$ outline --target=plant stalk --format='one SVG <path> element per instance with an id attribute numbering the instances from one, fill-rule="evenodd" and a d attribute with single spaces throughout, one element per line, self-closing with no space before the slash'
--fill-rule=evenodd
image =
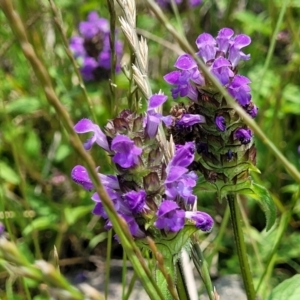
<path id="1" fill-rule="evenodd" d="M 236 245 L 237 252 L 239 260 L 241 271 L 242 276 L 247 297 L 248 300 L 255 300 L 255 292 L 248 260 L 246 251 L 246 247 L 243 234 L 241 223 L 241 217 L 238 204 L 237 199 L 235 194 L 228 194 L 227 199 L 230 211 L 232 224 Z"/>

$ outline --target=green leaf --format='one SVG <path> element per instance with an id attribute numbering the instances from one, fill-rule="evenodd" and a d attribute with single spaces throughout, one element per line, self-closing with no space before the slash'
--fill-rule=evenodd
<path id="1" fill-rule="evenodd" d="M 2 161 L 0 161 L 0 178 L 4 180 L 13 184 L 18 184 L 20 180 L 20 179 L 17 173 L 8 165 Z"/>
<path id="2" fill-rule="evenodd" d="M 31 97 L 23 96 L 25 97 L 21 97 L 16 100 L 9 102 L 6 107 L 6 113 L 13 114 L 26 114 L 34 112 L 42 107 L 42 101 L 39 99 L 35 97 Z"/>
<path id="3" fill-rule="evenodd" d="M 94 205 L 87 205 L 89 206 L 84 205 L 86 206 L 72 207 L 66 207 L 64 213 L 65 211 L 65 217 L 68 224 L 68 225 L 72 225 L 80 218 L 87 214 L 90 214 L 92 210 Z"/>
<path id="4" fill-rule="evenodd" d="M 266 217 L 266 230 L 268 231 L 274 225 L 276 218 L 276 207 L 272 198 L 269 193 L 267 189 L 253 182 L 251 188 L 253 192 L 254 193 L 250 196 L 257 200 L 262 204 L 262 207 Z"/>
<path id="5" fill-rule="evenodd" d="M 300 275 L 298 274 L 289 279 L 286 280 L 281 283 L 274 289 L 270 295 L 269 294 L 268 300 L 297 300 L 299 299 L 300 291 Z"/>
<path id="6" fill-rule="evenodd" d="M 53 216 L 46 216 L 44 217 L 40 217 L 33 220 L 29 225 L 24 228 L 23 233 L 25 236 L 30 234 L 35 230 L 39 230 L 37 231 L 48 229 L 53 229 L 57 231 L 58 229 L 58 224 L 55 219 L 57 219 Z"/>
<path id="7" fill-rule="evenodd" d="M 90 240 L 88 247 L 90 249 L 92 249 L 101 242 L 102 242 L 107 239 L 108 234 L 105 230 L 105 232 L 103 232 L 97 235 Z"/>

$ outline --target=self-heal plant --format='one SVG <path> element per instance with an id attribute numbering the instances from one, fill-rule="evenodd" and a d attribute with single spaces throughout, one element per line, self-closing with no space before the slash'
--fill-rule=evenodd
<path id="1" fill-rule="evenodd" d="M 228 200 L 240 264 L 248 299 L 254 299 L 255 295 L 244 242 L 240 225 L 240 219 L 236 196 L 237 193 L 249 194 L 260 201 L 264 209 L 267 219 L 267 231 L 275 222 L 275 208 L 270 196 L 265 188 L 254 183 L 250 175 L 250 171 L 258 171 L 256 167 L 256 150 L 251 129 L 245 124 L 240 116 L 231 106 L 215 86 L 208 75 L 204 76 L 193 56 L 187 53 L 179 56 L 174 65 L 177 69 L 164 76 L 165 81 L 173 86 L 171 90 L 173 98 L 186 97 L 192 101 L 187 105 L 181 104 L 173 106 L 171 112 L 173 123 L 170 130 L 176 144 L 183 144 L 189 141 L 195 142 L 197 154 L 193 169 L 201 173 L 205 179 L 201 185 L 202 189 L 216 191 L 220 202 L 224 197 Z M 203 62 L 208 70 L 220 83 L 235 100 L 252 118 L 256 117 L 258 110 L 251 98 L 250 80 L 246 77 L 238 74 L 238 65 L 240 61 L 250 59 L 250 55 L 244 53 L 242 49 L 251 43 L 250 37 L 243 34 L 234 36 L 233 30 L 229 28 L 222 28 L 216 38 L 207 33 L 200 34 L 196 40 L 198 50 L 196 54 Z M 181 120 L 187 115 L 192 116 L 201 114 L 207 122 L 192 124 L 188 127 L 181 124 Z"/>
<path id="2" fill-rule="evenodd" d="M 206 232 L 211 230 L 214 221 L 209 215 L 203 212 L 191 211 L 197 197 L 192 193 L 198 178 L 195 172 L 188 169 L 194 160 L 195 146 L 194 142 L 188 142 L 183 145 L 178 145 L 175 149 L 173 157 L 168 163 L 160 146 L 155 139 L 159 125 L 162 121 L 170 125 L 171 118 L 155 112 L 154 109 L 166 101 L 167 97 L 161 94 L 154 94 L 148 101 L 148 108 L 145 114 L 137 114 L 127 110 L 122 111 L 116 118 L 108 122 L 103 131 L 90 120 L 82 119 L 74 126 L 74 130 L 80 134 L 92 131 L 92 136 L 84 144 L 86 149 L 90 149 L 94 143 L 109 153 L 119 174 L 114 175 L 106 175 L 99 173 L 100 178 L 118 213 L 126 220 L 133 236 L 139 239 L 149 236 L 155 240 L 165 234 L 177 232 L 183 228 L 186 223 Z M 78 165 L 72 171 L 73 180 L 87 190 L 93 190 L 93 185 L 84 166 Z M 95 192 L 91 198 L 95 203 L 94 214 L 98 215 L 107 220 L 106 227 L 110 229 L 111 225 L 100 198 Z M 202 117 L 196 116 L 191 124 L 203 122 Z"/>
<path id="3" fill-rule="evenodd" d="M 78 28 L 80 35 L 74 36 L 70 39 L 70 47 L 74 54 L 75 58 L 77 58 L 81 65 L 81 72 L 85 81 L 107 79 L 110 73 L 111 65 L 111 52 L 109 36 L 110 36 L 110 29 L 109 22 L 107 19 L 99 17 L 98 13 L 92 10 L 87 17 L 87 21 L 81 21 Z M 116 40 L 115 45 L 115 50 L 118 63 L 116 67 L 116 71 L 120 71 L 120 61 L 123 51 L 123 46 L 122 41 Z"/>
<path id="4" fill-rule="evenodd" d="M 214 186 L 221 199 L 229 191 L 242 191 L 253 185 L 248 173 L 251 169 L 255 170 L 255 163 L 256 153 L 251 130 L 246 126 L 238 115 L 215 90 L 214 87 L 199 69 L 196 62 L 190 54 L 182 54 L 173 65 L 178 69 L 164 76 L 165 80 L 173 86 L 172 91 L 173 98 L 188 97 L 192 102 L 188 106 L 180 105 L 173 108 L 172 113 L 175 120 L 171 129 L 175 142 L 181 144 L 187 141 L 194 141 L 198 154 L 196 161 L 195 168 L 203 174 L 207 182 Z M 216 38 L 207 33 L 200 34 L 196 40 L 198 50 L 197 54 L 203 61 L 212 73 L 227 90 L 232 97 L 254 118 L 258 110 L 251 98 L 250 81 L 247 77 L 238 74 L 237 66 L 240 61 L 249 59 L 251 55 L 243 53 L 243 48 L 251 43 L 251 38 L 243 34 L 234 36 L 233 30 L 229 28 L 222 28 Z M 206 121 L 204 124 L 198 123 L 194 125 L 184 126 L 182 120 L 193 114 L 202 114 Z"/>

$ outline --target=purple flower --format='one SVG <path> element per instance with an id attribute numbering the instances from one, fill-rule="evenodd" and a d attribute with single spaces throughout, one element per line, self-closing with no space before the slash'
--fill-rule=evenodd
<path id="1" fill-rule="evenodd" d="M 241 129 L 237 129 L 234 134 L 235 138 L 239 140 L 242 144 L 247 144 L 251 141 L 252 135 L 252 131 L 250 129 L 246 129 L 240 128 Z"/>
<path id="2" fill-rule="evenodd" d="M 180 97 L 184 97 L 189 95 L 193 101 L 197 101 L 197 93 L 195 96 L 196 88 L 192 86 L 189 82 L 191 75 L 189 71 L 172 71 L 163 77 L 166 82 L 170 84 L 175 86 L 175 87 L 171 89 L 173 99 L 177 99 L 180 95 Z"/>
<path id="3" fill-rule="evenodd" d="M 199 50 L 199 51 L 197 54 L 203 59 L 204 63 L 211 60 L 215 58 L 216 53 L 217 49 L 216 46 L 216 42 L 214 38 L 209 34 L 208 33 L 204 33 L 200 35 L 199 35 L 197 39 L 196 40 L 196 44 Z"/>
<path id="4" fill-rule="evenodd" d="M 213 63 L 211 69 L 211 73 L 215 75 L 221 83 L 223 85 L 227 85 L 229 82 L 230 78 L 234 77 L 234 73 L 233 72 L 230 68 L 231 67 L 231 63 L 226 59 L 222 57 L 218 57 Z"/>
<path id="5" fill-rule="evenodd" d="M 169 163 L 166 169 L 167 177 L 165 180 L 165 194 L 169 200 L 174 200 L 180 197 L 184 200 L 186 204 L 195 204 L 196 196 L 192 194 L 193 189 L 196 185 L 197 179 L 197 175 L 193 172 L 188 172 L 187 166 L 188 166 L 192 163 L 194 159 L 195 145 L 193 142 L 188 142 L 184 145 L 179 145 L 177 146 L 175 154 L 173 158 Z"/>
<path id="6" fill-rule="evenodd" d="M 143 238 L 145 237 L 145 233 L 139 228 L 139 226 L 136 221 L 134 217 L 135 216 L 130 215 L 120 214 L 121 216 L 126 222 L 132 235 L 135 237 L 139 238 Z"/>
<path id="7" fill-rule="evenodd" d="M 95 187 L 94 186 L 91 180 L 85 167 L 78 165 L 74 167 L 71 172 L 71 176 L 74 182 L 80 185 L 85 189 L 87 190 L 91 190 Z"/>
<path id="8" fill-rule="evenodd" d="M 75 58 L 80 57 L 85 57 L 86 55 L 86 51 L 83 44 L 84 44 L 84 40 L 83 38 L 78 36 L 75 36 L 70 39 L 70 47 L 74 54 Z"/>
<path id="9" fill-rule="evenodd" d="M 104 33 L 109 34 L 110 29 L 109 28 L 109 23 L 107 19 L 101 18 L 98 16 L 97 12 L 93 11 L 89 13 L 87 17 L 87 21 L 84 21 L 80 22 L 79 27 L 79 31 L 82 36 L 87 39 L 91 39 L 95 36 L 100 32 Z"/>
<path id="10" fill-rule="evenodd" d="M 125 194 L 124 193 L 124 197 L 125 201 L 132 212 L 134 214 L 140 213 L 145 207 L 146 196 L 146 192 L 144 190 L 140 190 L 138 191 L 131 191 Z"/>
<path id="11" fill-rule="evenodd" d="M 87 190 L 91 190 L 95 188 L 92 182 L 85 167 L 80 165 L 78 165 L 73 168 L 71 172 L 71 176 L 74 182 L 80 185 Z M 100 173 L 98 173 L 98 175 L 104 187 L 111 189 L 120 189 L 119 183 L 117 177 L 113 175 L 104 175 Z"/>
<path id="12" fill-rule="evenodd" d="M 92 57 L 85 57 L 83 63 L 83 64 L 81 68 L 81 72 L 84 80 L 88 81 L 96 79 L 95 78 L 94 71 L 98 66 L 98 62 Z"/>
<path id="13" fill-rule="evenodd" d="M 189 3 L 191 7 L 194 7 L 201 4 L 202 2 L 202 0 L 189 0 Z"/>
<path id="14" fill-rule="evenodd" d="M 194 142 L 186 142 L 185 145 L 176 145 L 176 149 L 174 157 L 172 159 L 168 165 L 170 167 L 175 166 L 186 167 L 190 165 L 193 161 L 194 160 L 195 146 Z"/>
<path id="15" fill-rule="evenodd" d="M 222 53 L 226 54 L 230 44 L 231 38 L 233 36 L 234 32 L 232 29 L 228 28 L 224 28 L 220 30 L 216 39 L 218 46 L 218 50 L 224 52 Z"/>
<path id="16" fill-rule="evenodd" d="M 115 156 L 113 158 L 113 162 L 117 163 L 118 164 L 123 168 L 129 168 L 138 163 L 138 159 L 142 152 L 142 149 L 136 146 L 133 141 L 126 136 L 124 135 L 118 135 L 112 140 L 111 149 L 116 152 Z"/>
<path id="17" fill-rule="evenodd" d="M 215 119 L 215 123 L 218 129 L 223 132 L 226 130 L 226 122 L 224 117 L 222 116 L 217 116 Z"/>
<path id="18" fill-rule="evenodd" d="M 204 123 L 206 122 L 205 117 L 201 115 L 191 114 L 183 114 L 180 120 L 177 121 L 177 124 L 186 127 L 192 126 L 192 125 L 200 123 Z"/>
<path id="19" fill-rule="evenodd" d="M 164 117 L 159 113 L 158 113 L 154 110 L 159 107 L 161 105 L 167 100 L 167 96 L 160 94 L 155 94 L 150 97 L 148 101 L 147 116 L 144 120 L 145 120 L 145 130 L 149 138 L 152 138 L 156 136 L 158 128 L 159 125 L 161 120 L 166 123 L 167 126 L 170 126 L 172 121 L 171 117 Z"/>
<path id="20" fill-rule="evenodd" d="M 107 139 L 105 135 L 101 130 L 99 126 L 93 123 L 91 120 L 87 119 L 82 119 L 74 126 L 74 130 L 75 132 L 80 134 L 89 132 L 93 132 L 93 133 L 92 137 L 87 140 L 84 144 L 84 148 L 87 150 L 91 149 L 92 146 L 95 142 L 106 151 L 110 151 Z"/>
<path id="21" fill-rule="evenodd" d="M 251 82 L 247 77 L 239 75 L 236 75 L 231 82 L 227 88 L 229 93 L 232 97 L 236 99 L 241 106 L 245 106 L 249 104 L 251 99 L 250 88 L 248 85 Z"/>
<path id="22" fill-rule="evenodd" d="M 249 60 L 250 58 L 250 54 L 247 55 L 240 51 L 243 47 L 247 46 L 251 43 L 251 39 L 249 36 L 242 34 L 240 34 L 235 37 L 231 43 L 231 45 L 229 48 L 229 54 L 228 58 L 231 63 L 233 68 L 235 68 L 240 60 Z"/>
<path id="23" fill-rule="evenodd" d="M 183 228 L 184 227 L 185 219 L 185 214 L 184 210 L 180 209 L 176 202 L 168 200 L 164 200 L 160 205 L 156 214 L 157 215 L 157 219 L 155 223 L 154 223 L 157 228 L 161 229 L 166 231 L 177 232 Z"/>
<path id="24" fill-rule="evenodd" d="M 255 118 L 258 112 L 258 109 L 256 105 L 251 101 L 250 102 L 248 105 L 244 106 L 244 108 L 247 112 L 252 118 Z"/>
<path id="25" fill-rule="evenodd" d="M 212 218 L 209 214 L 203 212 L 197 211 L 186 211 L 185 214 L 185 218 L 189 219 L 195 222 L 195 226 L 199 229 L 205 232 L 207 232 L 211 230 L 214 223 L 213 219 Z"/>

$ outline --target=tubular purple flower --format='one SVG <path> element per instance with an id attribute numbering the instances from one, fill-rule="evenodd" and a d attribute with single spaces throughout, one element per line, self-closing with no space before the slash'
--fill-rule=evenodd
<path id="1" fill-rule="evenodd" d="M 233 79 L 229 85 L 227 89 L 229 93 L 232 97 L 236 99 L 241 106 L 245 106 L 249 104 L 251 99 L 250 88 L 248 85 L 251 81 L 246 77 L 241 75 L 236 75 Z"/>
<path id="2" fill-rule="evenodd" d="M 91 180 L 85 167 L 81 166 L 82 165 L 77 165 L 72 169 L 71 174 L 72 180 L 76 183 L 80 185 L 85 189 L 87 190 L 91 190 L 94 189 L 94 186 Z"/>
<path id="3" fill-rule="evenodd" d="M 109 28 L 109 24 L 108 20 L 99 17 L 97 13 L 98 12 L 93 11 L 89 13 L 87 17 L 87 21 L 84 21 L 80 22 L 79 27 L 79 31 L 81 35 L 88 39 L 91 39 L 100 32 L 106 33 L 108 34 L 110 30 Z"/>
<path id="4" fill-rule="evenodd" d="M 249 36 L 242 34 L 238 35 L 233 39 L 233 40 L 230 47 L 229 48 L 229 54 L 228 58 L 231 63 L 233 68 L 235 68 L 238 64 L 241 59 L 244 60 L 249 60 L 250 58 L 250 54 L 247 55 L 240 51 L 243 47 L 247 46 L 251 43 L 251 39 Z"/>
<path id="5" fill-rule="evenodd" d="M 191 55 L 187 54 L 181 54 L 177 59 L 177 60 L 174 65 L 177 68 L 181 70 L 190 70 L 194 68 L 198 68 L 196 62 Z"/>
<path id="6" fill-rule="evenodd" d="M 73 53 L 75 58 L 80 57 L 85 57 L 86 55 L 86 51 L 83 44 L 84 44 L 84 40 L 83 38 L 78 36 L 75 36 L 70 39 L 70 47 Z"/>
<path id="7" fill-rule="evenodd" d="M 199 35 L 197 39 L 196 40 L 196 44 L 199 50 L 199 51 L 197 54 L 203 59 L 204 63 L 211 60 L 215 58 L 216 53 L 217 49 L 215 45 L 216 45 L 216 41 L 215 40 L 211 35 L 207 33 L 202 33 L 204 34 Z"/>
<path id="8" fill-rule="evenodd" d="M 175 154 L 171 161 L 169 163 L 167 169 L 174 166 L 186 167 L 190 165 L 193 161 L 194 160 L 195 146 L 194 142 L 186 142 L 185 145 L 176 145 L 176 149 Z"/>
<path id="9" fill-rule="evenodd" d="M 215 123 L 218 129 L 223 132 L 226 130 L 226 122 L 224 117 L 222 116 L 217 116 L 215 119 Z"/>
<path id="10" fill-rule="evenodd" d="M 133 191 L 127 192 L 124 196 L 125 201 L 132 212 L 134 214 L 140 213 L 145 208 L 146 200 L 146 193 L 144 190 L 141 190 L 137 191 Z"/>
<path id="11" fill-rule="evenodd" d="M 256 105 L 251 101 L 250 102 L 250 103 L 243 108 L 247 111 L 247 113 L 253 118 L 255 118 L 258 112 L 258 109 Z"/>
<path id="12" fill-rule="evenodd" d="M 185 214 L 184 210 L 180 209 L 176 202 L 168 200 L 164 200 L 161 204 L 158 209 L 157 214 L 157 219 L 154 225 L 159 229 L 165 230 L 167 232 L 171 231 L 172 232 L 177 232 L 183 228 L 184 226 L 185 221 L 184 216 L 185 218 Z"/>
<path id="13" fill-rule="evenodd" d="M 159 107 L 161 105 L 167 100 L 167 96 L 160 94 L 155 94 L 150 97 L 148 101 L 147 116 L 144 120 L 145 120 L 144 126 L 146 131 L 149 138 L 153 138 L 156 136 L 158 128 L 160 121 L 163 121 L 167 126 L 171 126 L 172 121 L 171 117 L 164 117 L 159 113 L 158 113 L 154 110 Z"/>
<path id="14" fill-rule="evenodd" d="M 141 230 L 135 219 L 132 215 L 120 214 L 120 215 L 126 222 L 132 235 L 135 237 L 139 238 L 143 238 L 145 237 L 145 233 L 142 231 Z"/>
<path id="15" fill-rule="evenodd" d="M 177 124 L 186 127 L 192 126 L 192 125 L 200 123 L 205 123 L 206 121 L 205 117 L 201 115 L 195 114 L 183 114 L 180 120 L 177 121 Z"/>
<path id="16" fill-rule="evenodd" d="M 196 211 L 186 211 L 185 214 L 185 218 L 189 219 L 195 222 L 195 226 L 199 229 L 205 232 L 209 232 L 212 229 L 214 222 L 211 216 L 208 214 L 204 212 Z"/>
<path id="17" fill-rule="evenodd" d="M 240 128 L 236 130 L 234 134 L 234 137 L 239 140 L 242 144 L 247 144 L 251 141 L 252 135 L 252 131 L 250 129 L 246 129 Z"/>
<path id="18" fill-rule="evenodd" d="M 223 85 L 227 85 L 229 82 L 230 78 L 234 77 L 234 73 L 233 72 L 230 68 L 231 67 L 231 63 L 226 59 L 222 57 L 218 57 L 213 63 L 211 69 L 211 73 L 215 75 L 221 83 Z"/>
<path id="19" fill-rule="evenodd" d="M 142 153 L 142 149 L 136 146 L 133 141 L 128 138 L 127 136 L 123 135 L 118 135 L 112 140 L 111 149 L 116 152 L 115 156 L 113 158 L 113 162 L 117 163 L 118 164 L 123 168 L 129 168 L 138 163 L 138 158 L 141 154 Z"/>
<path id="20" fill-rule="evenodd" d="M 218 46 L 219 49 L 217 50 L 224 52 L 222 53 L 226 54 L 230 44 L 231 38 L 234 34 L 234 32 L 232 29 L 228 28 L 224 28 L 220 30 L 216 39 Z"/>
<path id="21" fill-rule="evenodd" d="M 105 219 L 109 218 L 108 217 L 103 205 L 101 199 L 97 193 L 94 193 L 91 199 L 96 203 L 94 208 L 92 212 L 93 212 L 93 214 L 100 216 Z M 106 188 L 106 192 L 107 192 L 114 205 L 114 207 L 117 212 L 120 211 L 121 205 L 121 195 L 117 192 L 111 189 Z M 129 210 L 126 210 L 126 212 L 129 212 Z"/>
<path id="22" fill-rule="evenodd" d="M 83 64 L 82 69 L 81 67 L 81 72 L 84 80 L 88 81 L 96 79 L 95 78 L 94 72 L 97 67 L 98 67 L 98 63 L 97 62 L 94 58 L 90 57 L 84 57 Z"/>
<path id="23" fill-rule="evenodd" d="M 91 149 L 92 145 L 96 142 L 100 147 L 107 151 L 110 151 L 107 139 L 105 135 L 101 130 L 99 126 L 93 123 L 91 120 L 87 119 L 82 119 L 74 126 L 74 130 L 75 132 L 80 134 L 89 132 L 93 132 L 93 133 L 92 137 L 87 140 L 84 144 L 84 148 L 87 150 Z"/>

